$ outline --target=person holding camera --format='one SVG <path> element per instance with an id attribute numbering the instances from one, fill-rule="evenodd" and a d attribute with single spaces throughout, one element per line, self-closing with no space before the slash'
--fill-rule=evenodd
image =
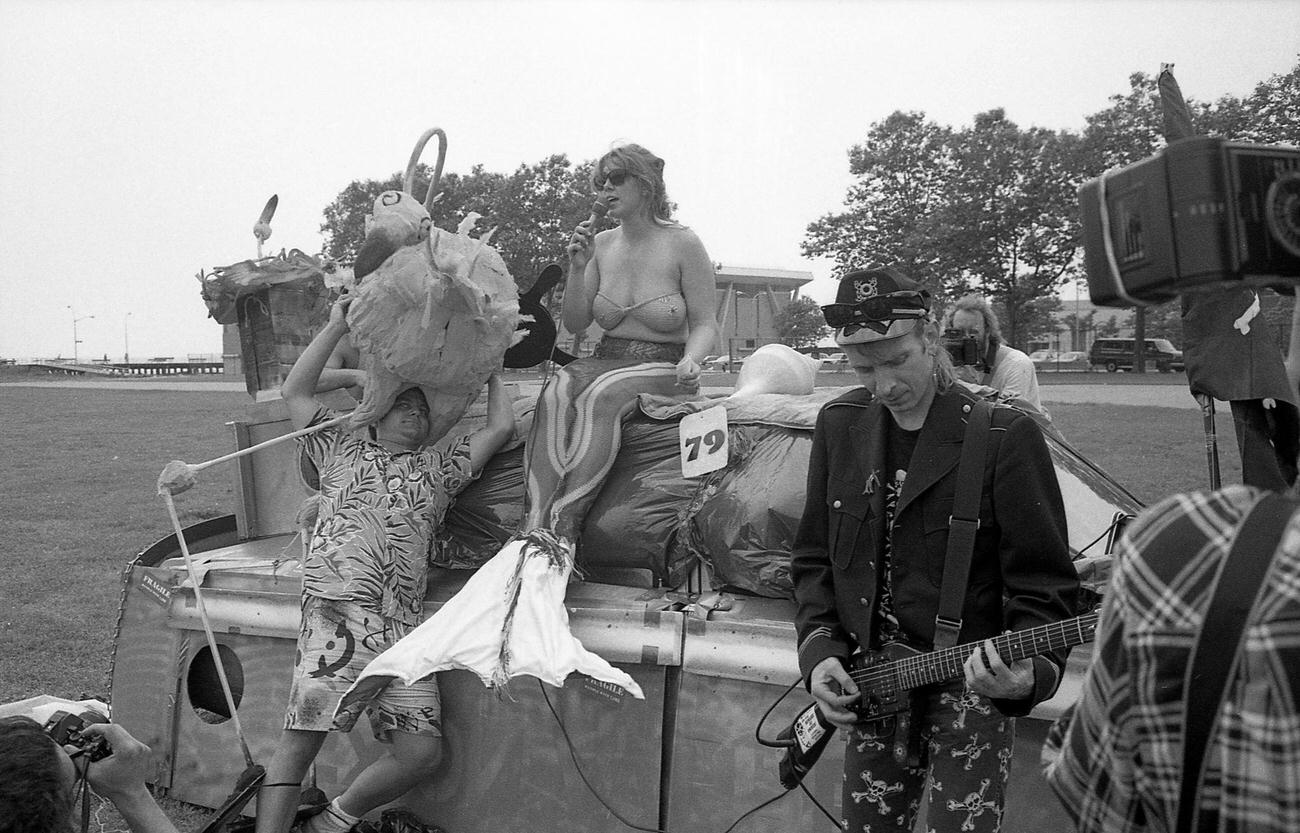
<path id="1" fill-rule="evenodd" d="M 89 743 L 60 747 L 41 724 L 27 716 L 0 718 L 0 833 L 72 833 L 76 828 L 72 819 L 80 785 L 84 779 L 97 794 L 111 802 L 134 833 L 177 833 L 175 826 L 167 819 L 144 784 L 151 750 L 120 726 L 110 723 L 90 724 L 81 728 L 81 737 Z M 86 752 L 100 739 L 108 744 L 107 756 L 99 759 Z"/>
<path id="2" fill-rule="evenodd" d="M 1035 367 L 1026 354 L 1003 343 L 998 319 L 988 300 L 979 294 L 969 294 L 957 299 L 945 318 L 944 345 L 952 358 L 957 378 L 966 383 L 983 385 L 996 389 L 1006 397 L 1027 402 L 1040 412 L 1046 414 L 1041 402 Z"/>
<path id="3" fill-rule="evenodd" d="M 841 281 L 836 302 L 822 308 L 862 385 L 822 407 L 813 434 L 805 506 L 790 558 L 800 670 L 823 715 L 850 735 L 844 762 L 842 818 L 848 831 L 911 831 L 928 784 L 927 828 L 938 833 L 993 833 L 999 830 L 1015 735 L 1014 719 L 1054 693 L 1061 679 L 1066 650 L 1005 662 L 992 641 L 999 634 L 1058 622 L 1073 615 L 1080 582 L 1070 558 L 1063 501 L 1046 443 L 1035 419 L 1017 409 L 987 402 L 957 382 L 933 317 L 929 292 L 894 268 L 850 271 Z M 901 693 L 901 711 L 866 721 L 854 709 L 870 707 L 848 669 L 873 652 L 903 645 L 921 651 L 978 642 L 957 679 Z M 953 516 L 969 501 L 972 515 L 950 529 Z M 986 415 L 988 428 L 972 435 L 966 424 Z M 959 466 L 966 444 L 980 452 Z"/>

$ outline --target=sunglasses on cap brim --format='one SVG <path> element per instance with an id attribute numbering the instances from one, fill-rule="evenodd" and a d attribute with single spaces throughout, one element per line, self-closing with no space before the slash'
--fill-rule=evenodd
<path id="1" fill-rule="evenodd" d="M 821 307 L 826 323 L 833 328 L 841 328 L 854 324 L 910 318 L 922 318 L 929 314 L 929 300 L 928 293 L 913 291 L 902 291 L 870 297 L 854 304 L 842 303 L 832 303 Z"/>

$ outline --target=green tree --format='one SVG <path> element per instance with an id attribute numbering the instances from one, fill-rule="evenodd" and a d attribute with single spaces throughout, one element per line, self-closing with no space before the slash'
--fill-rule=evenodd
<path id="1" fill-rule="evenodd" d="M 1199 123 L 1194 109 L 1194 125 L 1202 132 L 1240 141 L 1264 144 L 1300 144 L 1300 61 L 1287 73 L 1274 75 L 1256 85 L 1254 91 L 1242 100 L 1226 95 L 1212 107 L 1204 107 Z"/>
<path id="2" fill-rule="evenodd" d="M 1130 89 L 1127 94 L 1110 96 L 1110 107 L 1085 117 L 1080 156 L 1082 167 L 1088 177 L 1094 177 L 1111 168 L 1132 163 L 1151 155 L 1165 146 L 1156 77 L 1136 71 L 1129 78 Z M 1189 99 L 1188 103 L 1195 121 L 1202 107 Z"/>
<path id="3" fill-rule="evenodd" d="M 434 226 L 453 231 L 470 211 L 482 215 L 476 226 L 480 235 L 495 227 L 492 244 L 501 254 L 514 278 L 525 291 L 548 262 L 561 261 L 571 228 L 588 217 L 592 198 L 589 181 L 592 161 L 574 166 L 564 154 L 555 154 L 533 165 L 522 165 L 510 175 L 486 171 L 481 164 L 473 167 L 468 175 L 444 174 L 437 188 L 442 195 L 430 211 Z M 397 173 L 384 180 L 361 180 L 350 183 L 325 209 L 321 231 L 326 237 L 325 254 L 349 265 L 364 237 L 364 220 L 379 193 L 401 188 L 402 175 Z M 412 195 L 423 201 L 432 172 L 427 166 L 418 165 Z"/>
<path id="4" fill-rule="evenodd" d="M 481 225 L 499 228 L 492 241 L 521 286 L 528 287 L 546 265 L 553 262 L 565 263 L 565 249 L 574 227 L 590 216 L 593 199 L 590 178 L 594 160 L 573 165 L 565 154 L 554 154 L 532 165 L 520 165 L 511 175 L 502 177 L 485 200 L 486 210 L 478 209 L 484 216 Z"/>
<path id="5" fill-rule="evenodd" d="M 1176 300 L 1143 308 L 1145 338 L 1167 338 L 1177 346 L 1183 345 L 1182 306 L 1180 301 Z"/>
<path id="6" fill-rule="evenodd" d="M 977 115 L 973 126 L 960 130 L 935 124 L 920 113 L 897 112 L 870 128 L 866 142 L 849 150 L 850 170 L 857 179 L 845 198 L 845 212 L 827 215 L 809 224 L 802 248 L 806 256 L 831 256 L 840 270 L 875 263 L 893 263 L 947 299 L 976 288 L 1004 308 L 1003 331 L 1008 343 L 1020 345 L 1052 328 L 1047 318 L 1055 290 L 1077 272 L 1077 136 L 1038 129 L 1022 131 L 999 109 Z"/>
<path id="7" fill-rule="evenodd" d="M 323 211 L 324 221 L 320 228 L 326 239 L 324 254 L 350 266 L 365 236 L 364 220 L 372 211 L 375 199 L 384 191 L 402 189 L 403 174 L 398 172 L 382 180 L 357 180 L 349 183 Z M 491 194 L 497 190 L 504 179 L 503 175 L 486 172 L 481 165 L 476 165 L 468 176 L 445 172 L 437 188 L 441 196 L 430 212 L 434 225 L 447 230 L 455 229 L 464 215 L 471 211 L 486 215 Z M 416 169 L 412 196 L 424 202 L 433 170 L 421 163 Z"/>
<path id="8" fill-rule="evenodd" d="M 924 219 L 942 203 L 944 184 L 952 174 L 951 129 L 927 120 L 924 113 L 898 111 L 871 127 L 864 142 L 849 149 L 849 170 L 858 180 L 847 192 L 844 213 L 828 214 L 810 224 L 801 247 L 807 257 L 833 257 L 838 272 L 873 265 L 895 264 L 919 281 L 938 289 L 943 276 L 935 263 Z"/>
<path id="9" fill-rule="evenodd" d="M 1091 341 L 1090 335 L 1095 328 L 1095 311 L 1091 310 L 1085 315 L 1079 315 L 1075 313 L 1066 314 L 1061 318 L 1061 322 L 1071 335 L 1071 343 L 1075 350 L 1084 349 Z"/>
<path id="10" fill-rule="evenodd" d="M 1211 104 L 1187 95 L 1186 103 L 1191 115 L 1194 132 L 1230 140 L 1264 144 L 1295 144 L 1300 141 L 1300 61 L 1288 73 L 1274 75 L 1257 85 L 1251 94 L 1241 99 L 1228 95 Z M 1092 177 L 1111 167 L 1136 162 L 1157 152 L 1166 146 L 1156 77 L 1142 72 L 1130 74 L 1128 94 L 1111 96 L 1108 108 L 1087 116 L 1083 139 L 1084 164 Z"/>
<path id="11" fill-rule="evenodd" d="M 1122 327 L 1128 327 L 1132 325 L 1133 312 L 1114 310 L 1110 314 L 1103 317 L 1101 321 L 1096 323 L 1095 330 L 1097 337 L 1114 337 L 1118 336 Z"/>
<path id="12" fill-rule="evenodd" d="M 1003 110 L 997 109 L 977 115 L 972 126 L 953 134 L 954 171 L 945 187 L 945 199 L 924 223 L 946 280 L 945 291 L 954 294 L 976 288 L 999 305 L 1003 336 L 1008 343 L 1023 347 L 1032 339 L 1051 331 L 1056 292 L 1077 271 L 1078 226 L 1075 183 L 1078 179 L 1075 136 L 1037 128 L 1023 130 L 1006 118 Z"/>
<path id="13" fill-rule="evenodd" d="M 774 319 L 774 326 L 782 343 L 795 348 L 814 346 L 831 332 L 826 324 L 819 305 L 813 299 L 806 297 L 796 297 L 783 307 Z"/>

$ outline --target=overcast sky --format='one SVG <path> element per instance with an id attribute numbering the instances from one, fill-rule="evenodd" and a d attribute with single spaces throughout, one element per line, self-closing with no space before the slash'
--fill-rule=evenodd
<path id="1" fill-rule="evenodd" d="M 1248 94 L 1260 80 L 1291 70 L 1300 51 L 1300 1 L 1251 2 L 818 2 L 814 0 L 590 2 L 77 2 L 0 0 L 0 357 L 71 356 L 75 317 L 81 357 L 149 356 L 220 352 L 220 328 L 207 317 L 195 273 L 256 255 L 252 226 L 269 195 L 280 195 L 268 252 L 285 247 L 320 252 L 322 209 L 351 179 L 384 177 L 403 168 L 417 136 L 436 125 L 450 135 L 447 170 L 466 174 L 475 163 L 503 173 L 561 151 L 576 161 L 597 157 L 620 139 L 642 143 L 667 160 L 665 178 L 682 220 L 699 233 L 714 260 L 731 265 L 810 270 L 818 300 L 833 292 L 828 263 L 803 259 L 798 251 L 808 222 L 841 206 L 848 185 L 847 150 L 876 122 L 898 109 L 917 110 L 946 125 L 967 125 L 978 112 L 1001 106 L 1020 126 L 1081 129 L 1084 117 L 1128 90 L 1128 75 L 1171 61 L 1185 95 L 1202 101 Z"/>

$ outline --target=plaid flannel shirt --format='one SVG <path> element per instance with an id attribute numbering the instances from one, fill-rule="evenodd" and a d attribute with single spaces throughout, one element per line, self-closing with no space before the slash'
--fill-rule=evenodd
<path id="1" fill-rule="evenodd" d="M 1218 567 L 1228 553 L 1244 515 L 1264 494 L 1255 488 L 1236 486 L 1217 491 L 1175 495 L 1144 511 L 1121 540 L 1090 666 L 1079 702 L 1063 733 L 1049 739 L 1047 778 L 1082 832 L 1169 831 L 1176 817 L 1181 781 L 1184 676 Z M 1296 515 L 1285 532 L 1245 634 L 1245 657 L 1228 683 L 1225 701 L 1206 749 L 1207 776 L 1201 792 L 1201 811 L 1218 815 L 1217 833 L 1293 833 L 1300 830 L 1300 517 Z"/>

